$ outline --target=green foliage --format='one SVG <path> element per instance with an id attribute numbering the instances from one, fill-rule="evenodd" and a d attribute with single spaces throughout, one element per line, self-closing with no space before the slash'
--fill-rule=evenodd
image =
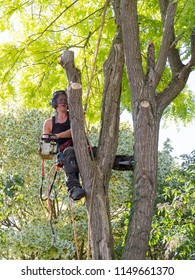
<path id="1" fill-rule="evenodd" d="M 186 90 L 179 94 L 179 96 L 166 108 L 164 116 L 165 120 L 168 119 L 170 120 L 171 119 L 178 123 L 181 121 L 185 124 L 187 124 L 191 122 L 195 113 L 195 108 L 194 104 L 195 98 L 194 94 L 186 88 Z"/>
<path id="2" fill-rule="evenodd" d="M 147 59 L 146 58 L 146 52 L 148 43 L 152 41 L 155 46 L 156 57 L 157 57 L 160 49 L 163 29 L 163 25 L 162 23 L 159 5 L 159 1 L 155 0 L 156 1 L 152 1 L 146 0 L 148 1 L 138 1 L 138 12 L 140 27 L 140 39 L 143 56 L 143 60 Z M 182 55 L 183 59 L 189 58 L 190 54 L 190 50 L 189 46 L 191 33 L 195 25 L 195 20 L 194 16 L 195 12 L 194 1 L 192 0 L 187 1 L 182 0 L 178 1 L 178 5 L 175 19 L 175 23 L 174 27 L 177 40 L 177 48 L 182 47 Z M 167 81 L 161 81 L 166 83 Z"/>
<path id="3" fill-rule="evenodd" d="M 19 95 L 25 106 L 31 108 L 42 108 L 47 107 L 52 91 L 66 87 L 67 82 L 64 71 L 58 63 L 60 55 L 64 50 L 71 49 L 75 51 L 77 67 L 82 70 L 83 90 L 84 100 L 86 95 L 94 57 L 101 23 L 101 17 L 104 6 L 104 1 L 86 3 L 86 1 L 69 1 L 58 2 L 52 1 L 47 2 L 39 1 L 34 2 L 28 1 L 24 3 L 21 1 L 13 2 L 2 1 L 1 18 L 7 19 L 8 25 L 1 30 L 9 30 L 12 40 L 2 45 L 2 49 L 0 57 L 1 67 L 0 78 L 2 82 L 3 94 L 0 96 L 2 100 Z M 105 30 L 109 29 L 109 33 L 103 33 L 99 55 L 96 65 L 96 72 L 93 81 L 89 103 L 89 118 L 99 117 L 99 113 L 96 115 L 94 109 L 99 112 L 102 89 L 102 65 L 108 54 L 115 29 L 112 10 L 109 7 L 105 24 Z"/>
<path id="4" fill-rule="evenodd" d="M 170 171 L 175 170 L 176 166 L 176 163 L 171 153 L 173 149 L 170 142 L 170 139 L 167 139 L 164 144 L 163 146 L 163 150 L 158 154 L 158 176 L 157 191 L 156 202 L 157 204 L 163 201 L 164 201 L 163 191 L 164 189 L 164 184 L 166 180 L 169 176 L 170 175 Z"/>
<path id="5" fill-rule="evenodd" d="M 132 195 L 133 177 L 132 172 L 126 171 L 112 171 L 112 174 L 110 182 L 109 193 L 110 206 L 112 227 L 113 229 L 114 244 L 116 257 L 117 259 L 121 259 L 122 254 L 126 235 L 128 226 L 130 203 Z M 120 124 L 120 128 L 117 153 L 119 155 L 133 155 L 133 147 L 134 143 L 132 129 L 130 123 L 126 122 Z"/>
<path id="6" fill-rule="evenodd" d="M 46 210 L 47 208 L 47 200 L 41 205 L 39 197 L 39 190 L 41 183 L 41 162 L 38 153 L 38 141 L 41 134 L 43 121 L 51 113 L 38 110 L 25 110 L 18 107 L 15 110 L 9 111 L 5 114 L 1 114 L 0 135 L 0 141 L 2 144 L 0 148 L 1 161 L 0 174 L 0 205 L 1 209 L 0 214 L 0 259 L 71 259 L 75 258 L 75 244 L 73 234 L 70 209 L 66 191 L 64 184 L 64 173 L 59 173 L 52 196 L 58 193 L 58 200 L 52 203 L 56 214 L 54 223 L 54 227 L 56 235 L 56 243 L 54 248 L 52 240 L 51 229 L 49 222 L 49 215 Z M 86 219 L 86 209 L 82 205 L 76 213 L 76 222 L 82 220 L 82 218 Z M 82 233 L 79 237 L 81 241 L 85 234 L 87 229 L 79 222 L 78 222 L 80 231 L 82 228 Z M 43 188 L 43 195 L 47 194 L 47 176 Z M 46 175 L 49 172 L 52 162 L 46 163 Z"/>
<path id="7" fill-rule="evenodd" d="M 121 101 L 121 105 L 122 111 L 125 109 L 129 111 L 130 113 L 131 111 L 131 96 L 129 87 L 128 82 L 126 70 L 126 69 L 125 67 L 122 79 L 122 86 Z"/>
<path id="8" fill-rule="evenodd" d="M 194 191 L 195 176 L 194 172 L 195 166 L 195 153 L 193 152 L 189 155 L 183 155 L 182 157 L 183 161 L 180 167 L 170 169 L 170 173 L 164 182 L 164 187 L 161 189 L 159 194 L 160 198 L 156 206 L 156 213 L 153 219 L 153 223 L 150 244 L 150 252 L 149 254 L 150 258 L 173 259 L 194 259 L 195 253 L 194 247 L 195 245 L 194 241 L 195 223 L 194 217 L 195 211 L 195 189 Z"/>
<path id="9" fill-rule="evenodd" d="M 0 14 L 0 30 L 10 35 L 9 40 L 1 44 L 0 61 L 1 99 L 0 124 L 0 204 L 1 208 L 0 217 L 0 254 L 2 259 L 70 259 L 75 258 L 75 245 L 72 233 L 71 216 L 63 180 L 59 181 L 62 186 L 59 191 L 58 199 L 59 204 L 55 201 L 54 207 L 57 211 L 55 229 L 57 236 L 55 249 L 52 243 L 49 222 L 47 213 L 40 203 L 38 196 L 41 181 L 40 174 L 40 159 L 37 153 L 37 147 L 42 128 L 43 120 L 52 113 L 47 110 L 52 91 L 66 87 L 67 81 L 64 71 L 58 63 L 59 58 L 63 51 L 69 49 L 75 52 L 76 65 L 82 72 L 83 102 L 85 103 L 101 22 L 105 1 L 89 1 L 81 0 L 51 1 L 41 0 L 24 2 L 20 0 L 14 1 L 2 0 Z M 190 168 L 191 164 L 185 159 L 185 165 L 180 168 L 175 165 L 173 159 L 170 155 L 171 146 L 167 142 L 165 148 L 159 156 L 159 171 L 157 203 L 151 236 L 149 258 L 192 258 L 194 242 L 192 238 L 194 226 L 191 216 L 194 212 L 193 172 Z M 128 222 L 130 205 L 132 177 L 129 172 L 116 172 L 112 174 L 110 185 L 110 204 L 116 254 L 120 260 Z M 114 13 L 110 5 L 107 13 L 90 93 L 86 118 L 93 124 L 99 122 L 103 85 L 103 75 L 102 66 L 109 52 L 115 32 Z M 150 41 L 154 42 L 157 57 L 160 48 L 163 29 L 158 1 L 138 1 L 140 37 L 140 43 L 144 70 L 146 66 L 146 54 L 147 46 Z M 178 39 L 177 47 L 181 49 L 183 60 L 189 59 L 190 53 L 189 43 L 191 30 L 195 26 L 194 7 L 193 0 L 186 1 L 180 0 L 178 4 L 177 16 L 175 20 L 175 32 Z M 186 89 L 166 110 L 165 116 L 188 122 L 194 117 L 194 95 Z M 76 221 L 79 233 L 79 245 L 84 259 L 87 251 L 87 226 L 85 205 L 81 204 L 76 209 Z M 125 126 L 121 128 L 118 153 L 125 154 L 133 154 L 131 127 Z M 121 108 L 131 110 L 131 94 L 128 84 L 125 69 L 124 71 L 122 89 Z M 169 83 L 171 75 L 168 64 L 157 89 L 160 93 Z M 94 128 L 90 128 L 92 141 L 96 145 L 98 141 L 98 133 L 94 124 Z M 51 162 L 45 167 L 49 171 Z M 44 194 L 48 186 L 44 185 Z"/>
<path id="10" fill-rule="evenodd" d="M 45 221 L 39 221 L 33 220 L 32 222 L 26 225 L 19 232 L 15 232 L 11 228 L 7 236 L 6 245 L 9 250 L 9 259 L 44 259 L 48 260 L 49 259 L 71 259 L 75 257 L 75 247 L 72 241 L 67 240 L 67 235 L 66 233 L 68 229 L 70 232 L 69 226 L 64 225 L 63 229 L 56 231 L 56 244 L 52 246 L 51 237 L 51 230 L 49 224 L 46 224 Z"/>
<path id="11" fill-rule="evenodd" d="M 53 198 L 52 205 L 54 211 L 53 218 L 53 225 L 56 241 L 54 245 L 53 242 L 47 209 L 47 201 L 43 201 L 43 206 L 40 202 L 39 197 L 39 191 L 41 183 L 41 162 L 38 153 L 38 141 L 42 131 L 42 126 L 44 119 L 48 117 L 52 112 L 32 109 L 32 110 L 21 109 L 18 105 L 7 111 L 1 114 L 0 133 L 0 141 L 2 144 L 0 148 L 1 161 L 0 178 L 0 259 L 75 259 L 76 257 L 72 223 L 72 214 L 70 210 L 69 202 L 65 186 L 64 171 L 60 170 L 57 177 L 51 197 Z M 120 258 L 119 248 L 124 240 L 127 228 L 120 226 L 127 222 L 128 211 L 131 191 L 132 174 L 128 171 L 125 172 L 113 171 L 110 186 L 110 198 L 111 220 L 113 227 L 117 256 Z M 79 250 L 81 254 L 81 259 L 86 259 L 88 247 L 88 226 L 85 201 L 82 201 L 74 205 L 74 212 Z M 132 154 L 133 148 L 133 141 L 132 128 L 127 122 L 126 124 L 121 124 L 120 132 L 118 153 L 125 154 Z M 90 128 L 90 138 L 91 144 L 97 146 L 98 140 L 99 128 L 95 126 Z M 45 161 L 46 174 L 48 174 L 54 161 Z M 43 198 L 47 197 L 47 176 L 43 186 Z M 51 171 L 51 177 L 55 174 Z"/>
<path id="12" fill-rule="evenodd" d="M 42 206 L 39 199 L 39 190 L 41 183 L 41 163 L 37 152 L 39 139 L 42 129 L 43 120 L 50 115 L 51 111 L 25 110 L 15 106 L 15 110 L 9 111 L 5 114 L 1 114 L 0 133 L 0 155 L 1 159 L 0 176 L 0 259 L 75 259 L 76 257 L 70 207 L 66 191 L 63 170 L 59 172 L 51 197 L 57 197 L 52 202 L 55 215 L 53 221 L 56 241 L 54 245 L 53 243 L 46 200 Z M 174 159 L 171 155 L 172 148 L 168 140 L 164 145 L 163 151 L 159 153 L 158 188 L 157 193 L 155 213 L 153 221 L 148 258 L 153 259 L 163 259 L 167 258 L 182 259 L 188 259 L 193 258 L 194 250 L 194 222 L 193 218 L 195 213 L 194 204 L 195 195 L 194 190 L 194 175 L 195 155 L 185 155 L 181 166 L 175 163 Z M 111 221 L 113 230 L 116 258 L 121 259 L 127 230 L 131 206 L 130 204 L 132 193 L 133 176 L 131 172 L 112 171 L 109 190 L 110 209 Z M 85 202 L 81 201 L 73 207 L 78 238 L 79 250 L 81 254 L 81 259 L 86 259 L 88 247 L 88 226 Z M 133 138 L 132 129 L 129 123 L 121 123 L 117 154 L 133 154 Z M 89 128 L 91 145 L 98 145 L 99 126 L 94 126 Z M 48 173 L 54 162 L 46 161 L 46 173 Z M 43 196 L 47 196 L 47 176 L 43 188 Z"/>

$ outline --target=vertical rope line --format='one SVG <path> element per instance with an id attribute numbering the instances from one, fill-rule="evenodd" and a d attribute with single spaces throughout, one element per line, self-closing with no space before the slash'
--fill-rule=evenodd
<path id="1" fill-rule="evenodd" d="M 52 242 L 55 247 L 56 244 L 56 239 L 55 232 L 53 227 L 52 218 L 52 212 L 51 201 L 50 196 L 54 182 L 56 178 L 58 168 L 57 167 L 55 163 L 51 168 L 49 172 L 48 181 L 48 191 L 47 204 L 49 217 L 50 221 L 50 225 L 52 234 Z M 54 177 L 53 182 L 50 184 L 51 173 L 54 167 L 56 167 L 56 171 Z"/>
<path id="2" fill-rule="evenodd" d="M 91 88 L 91 86 L 94 75 L 95 68 L 97 60 L 98 53 L 102 35 L 104 23 L 105 23 L 106 12 L 108 7 L 109 1 L 110 0 L 106 0 L 103 13 L 102 20 L 100 28 L 100 30 L 97 43 L 94 59 L 92 66 L 92 69 L 90 77 L 89 82 L 87 93 L 87 94 L 84 107 L 84 113 L 86 113 L 88 105 L 88 101 Z"/>
<path id="3" fill-rule="evenodd" d="M 74 212 L 72 204 L 72 201 L 70 197 L 69 198 L 71 213 L 71 217 L 73 226 L 74 236 L 75 244 L 76 248 L 77 260 L 81 259 L 79 257 L 78 243 L 76 230 L 76 226 L 74 216 Z"/>
<path id="4" fill-rule="evenodd" d="M 92 186 L 91 195 L 91 199 L 89 208 L 89 212 L 88 227 L 88 241 L 87 256 L 87 260 L 89 260 L 90 250 L 90 235 L 91 221 L 93 206 L 94 190 L 95 183 L 97 171 L 96 173 L 96 164 L 95 162 L 94 174 Z M 93 159 L 94 161 L 94 156 Z"/>

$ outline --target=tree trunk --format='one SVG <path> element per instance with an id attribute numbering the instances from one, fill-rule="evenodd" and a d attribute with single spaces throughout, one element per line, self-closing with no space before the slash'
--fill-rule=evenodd
<path id="1" fill-rule="evenodd" d="M 122 34 L 120 22 L 120 1 L 118 0 L 114 5 L 114 9 L 116 13 L 116 20 L 117 30 L 110 53 L 104 64 L 104 72 L 105 76 L 104 85 L 102 106 L 101 129 L 96 159 L 92 160 L 90 159 L 88 146 L 85 133 L 85 122 L 81 98 L 82 91 L 80 71 L 74 67 L 74 56 L 73 52 L 67 51 L 63 53 L 60 63 L 65 70 L 69 81 L 68 96 L 68 100 L 73 139 L 74 146 L 77 160 L 82 180 L 83 186 L 86 191 L 86 197 L 89 226 L 92 254 L 92 259 L 106 259 L 104 260 L 114 259 L 114 250 L 109 208 L 108 189 L 111 172 L 116 153 L 118 142 L 121 84 L 124 62 L 124 53 L 122 41 Z"/>
<path id="2" fill-rule="evenodd" d="M 74 56 L 73 52 L 67 51 L 63 53 L 60 63 L 66 71 L 69 82 L 68 93 L 68 100 L 74 147 L 79 168 L 84 188 L 87 194 L 86 198 L 89 223 L 92 254 L 92 259 L 114 259 L 114 254 L 112 232 L 110 220 L 108 193 L 108 186 L 112 168 L 116 153 L 118 139 L 120 104 L 121 82 L 124 62 L 123 49 L 122 44 L 118 44 L 118 36 L 114 41 L 108 60 L 104 63 L 105 80 L 103 96 L 102 117 L 102 123 L 101 130 L 97 152 L 97 158 L 93 161 L 90 159 L 89 150 L 87 143 L 84 124 L 85 123 L 81 100 L 82 89 L 79 69 L 74 68 Z"/>
<path id="3" fill-rule="evenodd" d="M 131 214 L 129 222 L 128 234 L 127 234 L 125 250 L 123 256 L 124 259 L 144 259 L 148 248 L 148 243 L 151 229 L 151 225 L 153 214 L 153 208 L 156 194 L 157 172 L 158 141 L 160 119 L 157 113 L 155 101 L 154 103 L 143 100 L 143 101 L 138 102 L 136 108 L 134 108 L 134 128 L 135 144 L 134 155 L 135 159 L 134 180 L 133 194 L 131 208 Z"/>
<path id="4" fill-rule="evenodd" d="M 85 121 L 81 98 L 82 90 L 80 72 L 74 66 L 74 56 L 68 51 L 63 54 L 60 63 L 66 71 L 69 83 L 68 92 L 68 99 L 74 146 L 83 184 L 87 194 L 86 198 L 93 259 L 114 259 L 113 241 L 109 211 L 108 186 L 117 147 L 119 120 L 119 114 L 121 83 L 124 61 L 124 54 L 132 97 L 132 106 L 135 141 L 135 149 L 134 153 L 135 161 L 133 196 L 128 230 L 123 257 L 125 259 L 145 259 L 151 227 L 155 197 L 157 177 L 158 143 L 159 126 L 161 117 L 164 110 L 170 103 L 179 94 L 186 84 L 189 74 L 195 62 L 195 37 L 192 33 L 192 57 L 188 64 L 184 65 L 180 61 L 176 61 L 179 57 L 172 40 L 174 40 L 174 17 L 177 3 L 171 0 L 167 5 L 163 6 L 164 32 L 162 39 L 162 45 L 155 63 L 154 46 L 151 42 L 148 49 L 147 71 L 145 75 L 143 69 L 139 38 L 139 26 L 136 0 L 113 0 L 113 6 L 115 11 L 117 31 L 110 54 L 104 65 L 105 81 L 103 94 L 101 130 L 97 152 L 97 157 L 93 162 L 90 158 L 88 144 L 86 138 L 84 125 Z M 172 76 L 170 84 L 161 92 L 157 94 L 156 89 L 163 73 L 168 57 L 171 62 Z M 124 53 L 123 51 L 122 32 L 124 43 Z"/>
<path id="5" fill-rule="evenodd" d="M 133 195 L 131 207 L 131 213 L 123 258 L 126 259 L 145 259 L 147 250 L 151 227 L 156 190 L 157 176 L 158 142 L 159 128 L 160 120 L 164 110 L 178 95 L 183 89 L 194 64 L 195 51 L 194 44 L 195 38 L 193 33 L 191 38 L 192 44 L 192 56 L 190 61 L 185 65 L 182 64 L 178 51 L 173 40 L 175 39 L 174 28 L 174 18 L 177 6 L 177 2 L 164 0 L 160 1 L 160 6 L 164 28 L 161 45 L 158 57 L 155 62 L 155 53 L 153 43 L 150 43 L 148 49 L 146 74 L 144 74 L 140 46 L 139 28 L 137 6 L 137 0 L 123 0 L 121 3 L 121 16 L 125 54 L 125 59 L 130 87 L 132 96 L 132 108 L 134 129 L 135 141 L 135 148 L 134 155 L 135 161 L 134 178 Z M 168 58 L 172 72 L 172 78 L 168 86 L 162 92 L 158 93 L 156 89 L 164 71 Z"/>

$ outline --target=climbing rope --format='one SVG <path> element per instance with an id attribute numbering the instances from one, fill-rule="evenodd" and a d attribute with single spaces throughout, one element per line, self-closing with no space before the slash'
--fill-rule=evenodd
<path id="1" fill-rule="evenodd" d="M 40 191 L 40 196 L 42 203 L 47 200 L 47 209 L 49 216 L 49 221 L 51 230 L 52 238 L 52 242 L 53 246 L 56 246 L 56 236 L 55 231 L 53 225 L 53 213 L 51 201 L 51 193 L 54 186 L 55 181 L 57 176 L 58 171 L 60 167 L 57 163 L 52 166 L 49 172 L 48 177 L 48 190 L 47 197 L 45 200 L 43 197 L 43 184 L 45 176 L 44 165 L 44 159 L 42 159 L 41 165 L 41 169 L 42 181 Z M 73 226 L 74 238 L 76 249 L 76 253 L 78 261 L 79 259 L 78 241 L 77 236 L 76 225 L 74 215 L 74 209 L 71 198 L 69 196 L 69 201 L 71 214 L 72 226 Z M 51 179 L 51 175 L 54 168 L 55 168 L 55 171 L 53 179 L 51 183 L 50 184 Z M 55 194 L 54 198 L 56 198 L 56 191 Z"/>
<path id="2" fill-rule="evenodd" d="M 75 220 L 74 215 L 74 211 L 72 201 L 73 200 L 69 197 L 70 208 L 71 212 L 71 216 L 73 228 L 74 236 L 75 243 L 76 249 L 77 260 L 79 260 L 79 255 L 78 244 L 77 233 Z"/>
<path id="3" fill-rule="evenodd" d="M 43 198 L 43 187 L 45 176 L 44 163 L 44 159 L 42 159 L 41 164 L 41 178 L 42 178 L 40 190 L 40 196 L 39 194 L 41 201 L 42 202 L 45 200 L 47 200 Z"/>
<path id="4" fill-rule="evenodd" d="M 90 77 L 87 91 L 87 95 L 85 101 L 84 109 L 84 113 L 85 115 L 88 107 L 88 103 L 91 87 L 92 82 L 94 75 L 95 67 L 97 62 L 97 58 L 98 54 L 104 26 L 107 9 L 109 4 L 109 0 L 106 0 L 105 3 L 100 29 L 95 54 L 92 66 L 91 74 Z M 91 258 L 90 257 L 90 235 L 91 219 L 93 207 L 94 189 L 97 171 L 96 173 L 96 162 L 93 155 L 92 148 L 92 147 L 89 140 L 88 134 L 89 129 L 85 122 L 86 131 L 86 135 L 89 146 L 91 156 L 94 163 L 95 164 L 94 169 L 95 170 L 93 179 L 91 193 L 89 210 L 88 229 L 88 238 L 87 255 L 87 259 Z"/>
<path id="5" fill-rule="evenodd" d="M 90 256 L 90 233 L 91 223 L 92 213 L 93 207 L 94 191 L 95 187 L 96 173 L 97 175 L 96 168 L 96 163 L 94 160 L 94 165 L 95 164 L 94 170 L 95 170 L 93 179 L 91 192 L 90 201 L 89 212 L 88 227 L 88 239 L 87 254 L 87 260 L 89 260 Z M 93 157 L 93 161 L 94 159 Z"/>
<path id="6" fill-rule="evenodd" d="M 88 105 L 88 101 L 91 88 L 92 81 L 94 76 L 95 67 L 97 62 L 97 58 L 99 50 L 101 40 L 102 36 L 103 28 L 105 22 L 106 12 L 108 7 L 109 1 L 110 0 L 106 0 L 103 13 L 102 18 L 100 29 L 100 30 L 97 43 L 94 59 L 93 61 L 91 73 L 88 86 L 86 99 L 85 102 L 84 109 L 84 113 L 86 113 Z"/>
<path id="7" fill-rule="evenodd" d="M 55 248 L 56 244 L 56 236 L 53 225 L 53 215 L 51 203 L 51 199 L 50 196 L 54 185 L 54 181 L 55 182 L 58 170 L 59 167 L 55 164 L 51 167 L 51 168 L 49 172 L 48 181 L 48 189 L 47 202 L 49 217 L 50 226 L 52 235 L 52 243 Z M 52 183 L 50 184 L 51 173 L 54 168 L 56 168 L 53 179 Z M 55 195 L 56 197 L 56 194 Z"/>

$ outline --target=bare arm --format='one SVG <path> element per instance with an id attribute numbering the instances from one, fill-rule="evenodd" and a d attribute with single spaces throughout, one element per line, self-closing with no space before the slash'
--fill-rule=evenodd
<path id="1" fill-rule="evenodd" d="M 71 138 L 72 137 L 71 133 L 71 129 L 68 129 L 68 130 L 61 132 L 57 134 L 56 135 L 58 139 L 61 138 Z"/>
<path id="2" fill-rule="evenodd" d="M 43 134 L 51 134 L 52 132 L 52 119 L 50 119 L 52 118 L 48 119 L 44 122 L 43 127 Z"/>

